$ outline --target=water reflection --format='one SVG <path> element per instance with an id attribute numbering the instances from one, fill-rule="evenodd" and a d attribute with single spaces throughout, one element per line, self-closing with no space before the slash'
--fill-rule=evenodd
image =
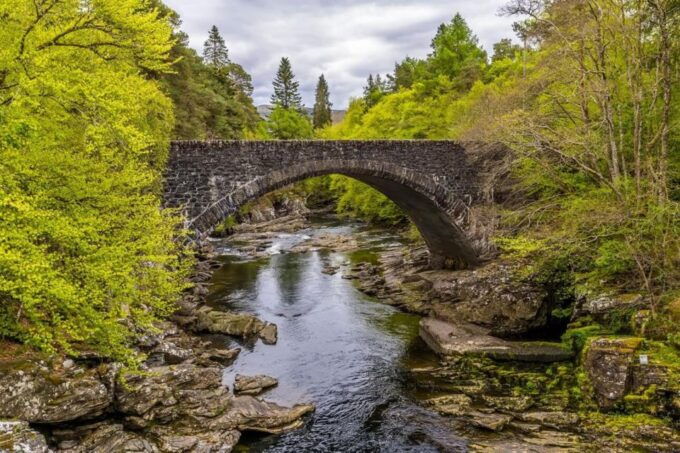
<path id="1" fill-rule="evenodd" d="M 279 386 L 266 393 L 266 399 L 289 405 L 299 402 L 314 402 L 317 410 L 303 429 L 280 436 L 245 436 L 241 451 L 301 452 L 436 451 L 464 451 L 464 443 L 453 431 L 445 419 L 418 406 L 408 395 L 408 378 L 403 364 L 409 361 L 408 355 L 417 345 L 418 318 L 372 300 L 361 293 L 339 274 L 327 275 L 321 272 L 325 263 L 346 263 L 373 259 L 370 250 L 346 254 L 319 251 L 302 254 L 275 254 L 265 259 L 251 260 L 225 258 L 226 265 L 215 274 L 211 302 L 226 305 L 231 309 L 253 313 L 264 320 L 276 323 L 279 329 L 279 341 L 274 347 L 259 343 L 247 345 L 234 365 L 225 370 L 225 381 L 231 385 L 234 374 L 267 374 L 279 379 Z M 314 234 L 351 227 L 334 225 L 302 233 Z M 371 242 L 371 247 L 394 240 L 383 235 Z M 295 243 L 286 236 L 286 244 Z"/>

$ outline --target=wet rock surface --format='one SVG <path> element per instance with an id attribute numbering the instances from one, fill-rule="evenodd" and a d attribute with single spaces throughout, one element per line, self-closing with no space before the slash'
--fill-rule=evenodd
<path id="1" fill-rule="evenodd" d="M 629 451 L 638 447 L 645 451 L 674 451 L 677 434 L 667 421 L 656 424 L 660 419 L 652 417 L 651 425 L 642 424 L 642 428 L 615 428 L 621 437 L 613 440 L 593 421 L 601 407 L 599 393 L 616 384 L 610 383 L 598 391 L 598 371 L 589 370 L 585 353 L 578 362 L 571 345 L 566 343 L 517 340 L 547 327 L 551 308 L 549 294 L 529 279 L 519 278 L 520 264 L 496 261 L 475 270 L 463 271 L 429 271 L 427 253 L 423 248 L 404 249 L 393 247 L 379 253 L 378 261 L 343 263 L 327 261 L 322 272 L 331 275 L 339 272 L 343 278 L 353 281 L 359 290 L 384 302 L 426 316 L 421 323 L 421 336 L 431 348 L 441 354 L 440 367 L 415 368 L 411 372 L 419 392 L 426 392 L 423 405 L 447 417 L 471 440 L 470 451 L 528 451 L 543 452 L 584 451 L 585 446 L 598 445 L 606 451 Z M 629 361 L 620 377 L 626 384 L 617 401 L 634 392 L 642 392 L 653 384 L 668 389 L 668 369 L 663 366 L 642 367 Z M 594 316 L 603 319 L 620 307 L 610 296 L 601 300 L 591 296 L 591 303 L 580 303 L 581 316 Z M 601 354 L 591 361 L 607 370 L 600 379 L 604 383 L 611 379 L 606 375 L 616 369 L 614 356 L 603 343 L 589 354 Z M 304 252 L 318 248 L 339 249 L 352 241 L 308 242 L 294 251 Z M 634 297 L 624 297 L 631 307 L 638 307 L 641 299 Z M 666 405 L 672 405 L 673 398 L 666 398 Z"/>
<path id="2" fill-rule="evenodd" d="M 200 308 L 196 313 L 196 322 L 193 329 L 198 332 L 203 332 L 230 335 L 246 338 L 256 336 L 260 337 L 266 344 L 275 344 L 277 340 L 276 325 L 264 322 L 254 316 L 248 314 L 217 310 L 206 306 Z"/>
<path id="3" fill-rule="evenodd" d="M 421 322 L 421 336 L 440 355 L 437 366 L 410 369 L 411 380 L 425 406 L 448 418 L 470 440 L 469 451 L 587 451 L 587 445 L 603 451 L 680 451 L 680 437 L 672 419 L 674 401 L 680 401 L 673 366 L 655 362 L 643 367 L 636 361 L 643 348 L 640 339 L 600 337 L 589 340 L 578 363 L 569 349 L 553 344 L 507 340 L 499 337 L 515 337 L 545 326 L 549 308 L 544 293 L 527 282 L 513 280 L 514 267 L 496 262 L 475 271 L 427 271 L 427 257 L 418 248 L 407 252 L 393 248 L 382 254 L 378 262 L 328 263 L 323 271 L 331 276 L 335 271 L 356 282 L 358 289 L 387 303 L 428 316 Z M 240 348 L 215 344 L 193 334 L 200 332 L 249 339 L 258 338 L 269 345 L 277 341 L 277 327 L 251 315 L 220 310 L 205 305 L 209 278 L 221 264 L 206 249 L 194 275 L 195 287 L 186 294 L 171 321 L 158 326 L 158 333 L 143 338 L 138 347 L 149 356 L 139 373 L 120 375 L 116 364 L 93 366 L 97 357 L 81 357 L 53 363 L 37 361 L 0 366 L 0 416 L 24 421 L 5 425 L 0 421 L 0 451 L 52 451 L 87 452 L 131 451 L 148 452 L 231 452 L 244 431 L 278 434 L 301 427 L 314 406 L 305 403 L 286 408 L 251 396 L 277 384 L 277 379 L 266 376 L 239 376 L 232 395 L 222 383 L 222 366 L 237 360 Z M 301 244 L 297 253 L 315 249 L 352 250 L 359 246 L 357 240 L 328 236 Z M 273 222 L 264 229 L 242 234 L 255 257 L 271 244 Z M 587 316 L 604 317 L 618 306 L 607 299 L 587 298 L 578 309 Z M 620 409 L 635 404 L 654 415 L 627 418 L 614 414 L 598 414 L 598 410 Z M 639 299 L 626 298 L 636 308 Z M 44 435 L 27 422 L 39 425 Z"/>
<path id="4" fill-rule="evenodd" d="M 235 377 L 234 388 L 234 393 L 244 395 L 256 395 L 262 393 L 265 389 L 278 385 L 278 380 L 272 377 L 264 375 L 248 376 L 237 374 Z"/>

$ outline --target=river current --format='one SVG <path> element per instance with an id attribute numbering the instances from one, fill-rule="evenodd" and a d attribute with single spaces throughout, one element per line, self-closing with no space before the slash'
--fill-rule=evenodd
<path id="1" fill-rule="evenodd" d="M 278 344 L 271 346 L 258 342 L 241 344 L 242 351 L 235 363 L 225 370 L 225 384 L 232 386 L 235 374 L 265 374 L 279 379 L 278 386 L 262 395 L 264 399 L 286 405 L 309 401 L 316 405 L 316 411 L 307 421 L 304 428 L 278 436 L 245 435 L 237 451 L 260 452 L 416 452 L 465 451 L 465 442 L 446 419 L 418 404 L 408 370 L 413 367 L 435 365 L 436 359 L 418 338 L 418 317 L 380 303 L 358 291 L 351 281 L 342 278 L 342 271 L 330 275 L 323 272 L 329 265 L 349 266 L 356 262 L 375 260 L 375 250 L 397 246 L 396 238 L 385 232 L 367 230 L 359 225 L 317 221 L 312 228 L 293 234 L 281 234 L 273 240 L 264 257 L 252 258 L 243 255 L 227 243 L 218 243 L 225 265 L 215 273 L 210 298 L 211 304 L 223 304 L 231 310 L 251 313 L 278 326 Z M 288 249 L 312 236 L 330 234 L 353 234 L 360 238 L 361 250 L 353 252 L 310 251 L 305 253 L 287 253 Z"/>

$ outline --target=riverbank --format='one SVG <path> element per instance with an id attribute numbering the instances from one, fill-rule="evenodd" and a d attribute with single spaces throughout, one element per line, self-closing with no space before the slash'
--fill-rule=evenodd
<path id="1" fill-rule="evenodd" d="M 631 294 L 580 294 L 573 303 L 573 311 L 566 321 L 555 320 L 555 312 L 563 307 L 556 304 L 555 293 L 562 288 L 548 288 L 522 270 L 526 263 L 497 260 L 474 270 L 452 271 L 432 271 L 427 268 L 427 250 L 423 247 L 406 246 L 379 253 L 379 260 L 354 266 L 346 270 L 346 278 L 356 279 L 359 289 L 384 302 L 423 316 L 419 335 L 441 357 L 438 367 L 412 369 L 417 391 L 425 405 L 452 417 L 460 430 L 470 436 L 472 450 L 479 451 L 526 449 L 539 452 L 552 448 L 568 451 L 604 449 L 608 451 L 677 451 L 680 447 L 680 364 L 678 352 L 664 342 L 643 338 L 647 303 L 642 296 Z M 614 331 L 616 323 L 628 323 L 621 334 Z"/>
<path id="2" fill-rule="evenodd" d="M 361 291 L 383 302 L 422 316 L 420 336 L 441 356 L 436 365 L 414 363 L 409 372 L 413 395 L 422 405 L 450 418 L 456 430 L 469 440 L 469 448 L 476 451 L 524 449 L 528 451 L 576 451 L 591 448 L 612 451 L 675 451 L 680 445 L 677 429 L 678 411 L 677 354 L 661 342 L 645 339 L 635 329 L 625 336 L 608 330 L 606 320 L 616 318 L 622 308 L 628 311 L 643 310 L 645 302 L 639 295 L 582 295 L 575 305 L 574 314 L 566 320 L 556 320 L 554 313 L 559 307 L 550 289 L 522 274 L 522 263 L 497 261 L 472 271 L 432 271 L 427 269 L 427 254 L 425 248 L 395 244 L 352 262 L 328 262 L 323 271 L 353 281 Z M 355 238 L 341 235 L 311 238 L 293 247 L 291 251 L 326 249 L 347 251 L 359 246 Z M 271 239 L 261 232 L 257 239 L 261 251 L 271 245 Z M 238 242 L 248 238 L 242 234 L 233 239 Z M 648 363 L 640 363 L 640 356 L 647 356 Z"/>
<path id="3" fill-rule="evenodd" d="M 89 351 L 80 351 L 64 356 L 39 355 L 17 344 L 4 343 L 0 360 L 0 451 L 45 452 L 95 452 L 138 451 L 149 452 L 230 451 L 237 444 L 242 432 L 281 433 L 302 427 L 304 416 L 314 411 L 313 404 L 301 403 L 286 407 L 252 396 L 256 391 L 244 392 L 236 385 L 232 393 L 223 381 L 223 368 L 237 359 L 241 348 L 225 346 L 227 338 L 237 337 L 270 344 L 276 343 L 276 326 L 246 314 L 215 310 L 204 304 L 212 272 L 221 266 L 214 258 L 209 247 L 201 252 L 193 278 L 195 285 L 184 297 L 179 308 L 169 320 L 158 325 L 156 335 L 146 337 L 135 346 L 146 358 L 137 370 L 129 370 Z M 218 334 L 215 338 L 205 337 L 207 333 Z M 241 376 L 241 381 L 252 380 L 247 376 Z"/>
<path id="4" fill-rule="evenodd" d="M 417 444 L 422 451 L 538 451 L 674 451 L 678 449 L 678 355 L 664 345 L 633 335 L 614 335 L 584 322 L 612 318 L 611 307 L 637 309 L 644 303 L 632 296 L 618 301 L 595 296 L 580 300 L 570 324 L 561 327 L 550 319 L 554 301 L 545 288 L 517 275 L 518 264 L 498 261 L 473 271 L 428 271 L 426 250 L 405 243 L 392 234 L 338 227 L 307 234 L 311 222 L 304 216 L 294 215 L 249 226 L 200 253 L 192 290 L 184 296 L 180 309 L 137 347 L 148 356 L 138 373 L 121 372 L 121 367 L 85 351 L 62 358 L 37 357 L 17 345 L 5 345 L 0 362 L 0 395 L 0 448 L 12 451 L 231 451 L 242 437 L 241 433 L 287 434 L 282 437 L 244 436 L 247 451 L 280 451 L 317 442 L 331 432 L 348 431 L 338 445 L 378 445 L 391 438 L 393 448 Z M 439 354 L 438 358 L 423 350 L 405 351 L 412 335 L 382 350 L 383 334 L 360 334 L 361 318 L 340 325 L 340 311 L 318 319 L 318 303 L 335 292 L 345 307 L 379 316 L 371 322 L 390 326 L 389 332 L 402 331 L 400 317 L 378 309 L 373 299 L 422 317 L 419 334 Z M 325 394 L 337 384 L 337 364 L 355 364 L 348 388 L 339 396 L 354 395 L 346 416 L 363 423 L 343 422 L 323 413 L 337 401 Z M 243 292 L 249 283 L 258 288 L 280 285 L 275 294 Z M 301 335 L 304 319 L 312 319 L 316 327 L 291 344 L 288 340 Z M 361 363 L 381 363 L 382 377 L 366 372 Z M 372 299 L 361 302 L 347 290 L 349 282 Z M 331 349 L 352 354 L 324 364 L 318 358 L 331 357 Z M 315 280 L 315 292 L 301 298 L 302 285 Z M 315 407 L 308 403 L 320 403 L 322 415 L 306 418 Z M 225 270 L 234 273 L 232 286 L 223 284 Z M 405 416 L 414 430 L 396 429 Z M 330 380 L 320 379 L 312 370 L 326 370 Z M 317 344 L 318 356 L 312 360 L 308 346 Z M 357 392 L 355 377 L 362 378 L 363 395 Z M 241 256 L 236 265 L 222 255 Z M 306 391 L 304 375 L 316 383 Z M 267 391 L 266 400 L 247 395 Z M 364 397 L 380 394 L 368 407 Z M 282 340 L 277 324 L 288 325 Z M 361 349 L 346 346 L 350 337 Z M 284 298 L 272 306 L 273 294 Z M 398 369 L 398 378 L 383 380 Z M 638 362 L 641 355 L 647 356 L 648 364 Z"/>

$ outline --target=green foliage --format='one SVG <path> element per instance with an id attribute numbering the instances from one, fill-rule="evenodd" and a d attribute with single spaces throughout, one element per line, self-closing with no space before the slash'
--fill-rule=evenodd
<path id="1" fill-rule="evenodd" d="M 407 58 L 397 65 L 388 90 L 366 90 L 364 98 L 352 102 L 343 122 L 322 132 L 324 137 L 339 139 L 459 139 L 503 142 L 516 153 L 513 170 L 518 189 L 512 209 L 505 210 L 498 245 L 509 258 L 530 260 L 525 274 L 546 277 L 546 283 L 566 285 L 563 294 L 556 294 L 553 315 L 566 319 L 575 285 L 615 287 L 623 291 L 643 291 L 652 297 L 651 310 L 654 317 L 662 294 L 680 286 L 680 206 L 677 197 L 680 104 L 669 101 L 678 89 L 678 59 L 661 57 L 678 53 L 678 42 L 666 39 L 678 30 L 668 3 L 641 4 L 596 2 L 597 9 L 584 8 L 580 2 L 513 2 L 508 13 L 539 13 L 516 27 L 528 45 L 525 52 L 507 38 L 496 43 L 490 65 L 471 30 L 459 15 L 439 29 L 432 43 L 432 53 L 424 60 Z M 344 210 L 357 213 L 368 210 L 367 189 L 351 183 L 344 186 L 354 192 L 345 197 Z M 363 217 L 372 218 L 382 210 L 376 205 Z M 611 37 L 603 44 L 599 32 Z M 669 96 L 660 99 L 661 85 Z M 530 3 L 537 11 L 523 10 Z M 351 208 L 356 202 L 365 208 Z M 371 79 L 368 88 L 377 84 Z"/>
<path id="2" fill-rule="evenodd" d="M 216 27 L 211 30 L 206 46 L 203 60 L 188 44 L 188 35 L 178 30 L 179 20 L 175 19 L 174 43 L 169 56 L 175 62 L 172 67 L 172 72 L 161 73 L 159 76 L 165 91 L 171 98 L 175 107 L 175 127 L 173 133 L 174 139 L 243 139 L 256 130 L 260 119 L 250 97 L 253 89 L 250 77 L 241 66 L 229 60 L 226 46 Z M 166 15 L 176 18 L 176 14 L 163 6 Z"/>
<path id="3" fill-rule="evenodd" d="M 570 346 L 575 353 L 580 353 L 585 346 L 589 338 L 605 335 L 611 333 L 598 324 L 593 324 L 582 327 L 568 329 L 561 337 L 562 342 Z"/>
<path id="4" fill-rule="evenodd" d="M 319 78 L 316 89 L 315 96 L 315 102 L 313 110 L 313 125 L 316 129 L 325 127 L 332 123 L 332 117 L 331 104 L 329 98 L 329 88 L 323 73 Z"/>
<path id="5" fill-rule="evenodd" d="M 313 137 L 314 133 L 312 125 L 307 116 L 294 109 L 288 109 L 281 106 L 276 106 L 270 115 L 267 121 L 267 128 L 269 133 L 273 138 L 280 139 L 309 139 Z"/>
<path id="6" fill-rule="evenodd" d="M 273 92 L 271 99 L 273 105 L 286 109 L 302 110 L 302 100 L 299 91 L 299 83 L 295 78 L 289 58 L 282 57 L 276 76 L 273 82 Z"/>
<path id="7" fill-rule="evenodd" d="M 357 180 L 339 175 L 332 175 L 331 180 L 331 190 L 339 195 L 337 205 L 337 211 L 369 222 L 380 223 L 396 226 L 405 223 L 407 219 L 403 213 L 394 203 L 381 193 L 373 189 L 369 186 Z"/>
<path id="8" fill-rule="evenodd" d="M 486 64 L 486 52 L 479 46 L 477 37 L 472 32 L 461 15 L 457 13 L 449 24 L 441 24 L 431 44 L 432 52 L 428 60 L 430 72 L 435 76 L 443 75 L 452 80 L 456 80 L 459 87 L 465 89 L 470 87 L 474 81 L 480 77 Z"/>
<path id="9" fill-rule="evenodd" d="M 209 31 L 208 39 L 204 42 L 203 58 L 207 65 L 215 69 L 221 69 L 227 67 L 230 62 L 226 45 L 224 40 L 220 34 L 218 29 L 214 24 Z"/>
<path id="10" fill-rule="evenodd" d="M 500 60 L 507 59 L 511 60 L 515 58 L 518 53 L 522 51 L 522 49 L 519 45 L 513 44 L 511 39 L 507 38 L 503 38 L 498 42 L 493 45 L 493 51 L 492 61 L 494 62 Z"/>
<path id="11" fill-rule="evenodd" d="M 170 70 L 171 26 L 147 2 L 138 0 L 83 2 L 72 0 L 52 3 L 49 9 L 25 0 L 9 0 L 0 4 L 0 34 L 0 140 L 0 335 L 50 352 L 87 349 L 131 364 L 137 359 L 128 347 L 136 336 L 153 329 L 153 322 L 171 312 L 186 279 L 188 262 L 174 239 L 180 218 L 159 208 L 160 171 L 165 161 L 173 120 L 172 106 L 155 81 L 141 75 Z"/>
<path id="12" fill-rule="evenodd" d="M 394 73 L 387 76 L 394 91 L 397 91 L 404 88 L 411 88 L 415 82 L 425 79 L 427 72 L 427 62 L 424 60 L 407 57 L 400 63 L 395 63 Z"/>
<path id="13" fill-rule="evenodd" d="M 382 79 L 380 74 L 376 75 L 375 80 L 372 74 L 370 74 L 367 80 L 367 84 L 364 88 L 364 94 L 363 98 L 366 106 L 368 108 L 372 107 L 377 104 L 380 100 L 388 91 L 388 83 Z"/>

